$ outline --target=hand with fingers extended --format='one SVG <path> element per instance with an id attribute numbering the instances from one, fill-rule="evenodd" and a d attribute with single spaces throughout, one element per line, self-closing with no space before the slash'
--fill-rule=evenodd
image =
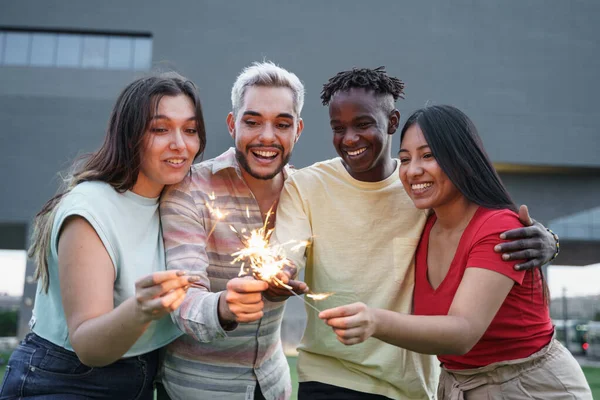
<path id="1" fill-rule="evenodd" d="M 352 345 L 364 342 L 365 340 L 374 335 L 376 328 L 376 320 L 372 309 L 363 303 L 359 302 L 342 306 L 322 311 L 319 316 L 327 325 L 331 326 L 339 341 L 346 345 Z"/>
<path id="2" fill-rule="evenodd" d="M 184 299 L 190 284 L 200 280 L 200 276 L 187 275 L 185 271 L 171 270 L 156 272 L 138 279 L 135 284 L 135 289 L 136 309 L 139 319 L 144 323 L 161 318 L 165 315 L 177 309 Z"/>
<path id="3" fill-rule="evenodd" d="M 242 278 L 234 278 L 227 283 L 227 289 L 220 293 L 218 309 L 219 319 L 223 327 L 229 327 L 233 324 L 238 323 L 246 323 L 253 322 L 262 318 L 264 303 L 262 297 L 264 291 L 268 289 L 268 284 L 263 281 L 254 279 L 253 277 L 246 277 Z"/>
<path id="4" fill-rule="evenodd" d="M 558 244 L 555 236 L 551 233 L 540 223 L 531 218 L 526 205 L 522 205 L 519 209 L 519 219 L 526 227 L 511 230 L 501 234 L 499 238 L 512 241 L 496 245 L 494 251 L 498 253 L 502 253 L 502 259 L 507 261 L 514 260 L 526 260 L 525 262 L 515 265 L 515 269 L 520 270 L 525 270 L 541 266 L 552 260 L 558 250 Z"/>
<path id="5" fill-rule="evenodd" d="M 308 287 L 305 282 L 293 279 L 297 274 L 297 266 L 293 265 L 287 265 L 275 276 L 279 281 L 288 286 L 297 294 L 302 295 L 308 292 Z M 274 302 L 286 301 L 292 294 L 289 289 L 283 287 L 276 282 L 269 282 L 269 286 L 268 290 L 264 292 L 264 297 L 268 300 Z"/>

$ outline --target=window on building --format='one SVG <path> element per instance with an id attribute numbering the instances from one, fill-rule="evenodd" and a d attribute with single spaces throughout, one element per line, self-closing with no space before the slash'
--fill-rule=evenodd
<path id="1" fill-rule="evenodd" d="M 152 52 L 152 37 L 148 34 L 106 34 L 94 32 L 87 33 L 33 30 L 27 31 L 23 29 L 5 28 L 0 28 L 0 66 L 20 66 L 43 67 L 104 69 L 127 70 L 147 70 L 151 68 Z"/>

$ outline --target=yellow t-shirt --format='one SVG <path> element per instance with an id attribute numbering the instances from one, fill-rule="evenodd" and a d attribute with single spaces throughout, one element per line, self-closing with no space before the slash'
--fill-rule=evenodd
<path id="1" fill-rule="evenodd" d="M 351 177 L 338 157 L 300 170 L 290 176 L 286 182 L 279 201 L 273 243 L 284 244 L 287 256 L 301 268 L 305 268 L 305 280 L 313 292 L 336 292 L 331 297 L 312 303 L 321 310 L 360 301 L 370 306 L 406 313 L 411 313 L 414 282 L 414 254 L 426 220 L 426 212 L 416 209 L 403 188 L 398 175 L 399 161 L 395 172 L 385 180 L 378 182 L 362 182 Z M 382 395 L 394 399 L 434 399 L 439 373 L 438 363 L 433 356 L 414 353 L 372 338 L 358 345 L 346 346 L 338 342 L 331 328 L 326 325 L 312 308 L 307 307 L 307 326 L 299 349 L 298 370 L 300 382 L 315 381 L 359 391 Z M 303 240 L 311 240 L 311 245 L 298 251 L 291 248 Z"/>

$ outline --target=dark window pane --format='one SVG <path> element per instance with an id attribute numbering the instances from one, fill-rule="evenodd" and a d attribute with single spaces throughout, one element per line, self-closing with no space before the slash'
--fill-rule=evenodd
<path id="1" fill-rule="evenodd" d="M 28 65 L 28 58 L 30 47 L 30 34 L 26 33 L 6 32 L 4 55 L 4 65 Z"/>
<path id="2" fill-rule="evenodd" d="M 53 66 L 55 63 L 55 58 L 57 42 L 57 34 L 39 33 L 35 33 L 32 35 L 31 54 L 30 64 L 34 66 Z"/>
<path id="3" fill-rule="evenodd" d="M 133 67 L 137 70 L 146 70 L 150 69 L 151 65 L 152 55 L 152 38 L 135 38 L 135 46 Z"/>
<path id="4" fill-rule="evenodd" d="M 107 63 L 106 48 L 107 50 L 107 37 L 101 36 L 83 36 L 83 45 L 82 66 L 85 68 L 105 68 Z"/>
<path id="5" fill-rule="evenodd" d="M 58 43 L 57 52 L 56 65 L 60 67 L 79 67 L 81 63 L 81 56 L 82 38 L 80 35 L 68 34 L 58 34 Z"/>
<path id="6" fill-rule="evenodd" d="M 108 68 L 115 69 L 130 69 L 132 63 L 133 43 L 133 39 L 124 37 L 111 37 L 109 40 L 109 45 Z"/>
<path id="7" fill-rule="evenodd" d="M 3 62 L 4 56 L 4 47 L 5 37 L 5 33 L 1 32 L 0 33 L 0 66 Z"/>

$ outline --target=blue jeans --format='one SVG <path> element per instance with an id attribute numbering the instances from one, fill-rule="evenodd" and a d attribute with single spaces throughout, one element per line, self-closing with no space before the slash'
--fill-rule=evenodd
<path id="1" fill-rule="evenodd" d="M 153 383 L 158 367 L 158 350 L 140 356 L 122 359 L 105 367 L 89 367 L 81 363 L 75 353 L 54 344 L 30 332 L 11 355 L 0 390 L 0 400 L 18 400 L 22 399 L 41 400 L 77 400 L 92 399 L 153 400 Z"/>

